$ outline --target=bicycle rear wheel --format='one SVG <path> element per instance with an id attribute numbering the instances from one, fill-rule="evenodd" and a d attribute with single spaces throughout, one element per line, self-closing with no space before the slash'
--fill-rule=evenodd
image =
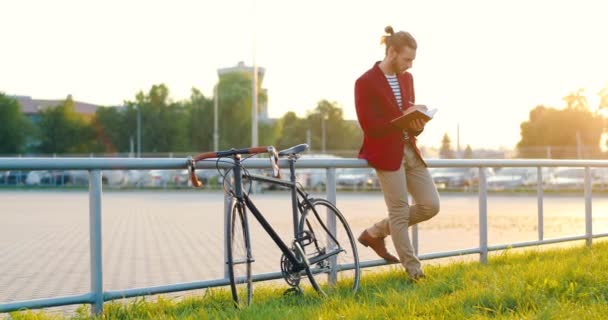
<path id="1" fill-rule="evenodd" d="M 330 202 L 324 199 L 309 199 L 310 205 L 305 204 L 298 230 L 298 240 L 310 264 L 306 271 L 311 284 L 321 295 L 326 295 L 328 279 L 334 279 L 337 288 L 348 288 L 354 292 L 358 291 L 360 276 L 360 270 L 358 254 L 355 239 L 346 220 L 337 208 Z M 332 232 L 332 221 L 335 221 L 335 233 Z M 336 267 L 332 269 L 334 263 Z"/>
<path id="2" fill-rule="evenodd" d="M 228 250 L 228 271 L 231 284 L 231 290 L 233 299 L 237 307 L 246 306 L 251 303 L 253 290 L 252 285 L 252 271 L 251 264 L 253 260 L 251 252 L 249 232 L 246 211 L 244 203 L 236 201 L 232 209 L 229 223 L 226 225 L 227 229 L 225 233 L 229 235 L 227 244 Z"/>

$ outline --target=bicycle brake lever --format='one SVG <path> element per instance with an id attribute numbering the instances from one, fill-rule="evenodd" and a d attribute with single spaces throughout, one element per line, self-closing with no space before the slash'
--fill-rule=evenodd
<path id="1" fill-rule="evenodd" d="M 197 188 L 202 186 L 203 184 L 198 178 L 195 173 L 195 167 L 196 163 L 192 157 L 189 157 L 187 161 L 187 166 L 191 181 L 193 187 Z"/>

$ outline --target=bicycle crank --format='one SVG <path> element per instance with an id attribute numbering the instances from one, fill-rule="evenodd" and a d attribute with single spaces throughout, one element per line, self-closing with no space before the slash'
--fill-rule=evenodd
<path id="1" fill-rule="evenodd" d="M 284 279 L 290 286 L 294 287 L 298 287 L 300 282 L 301 276 L 299 272 L 293 272 L 293 265 L 291 261 L 290 261 L 284 253 L 281 257 L 281 271 Z"/>

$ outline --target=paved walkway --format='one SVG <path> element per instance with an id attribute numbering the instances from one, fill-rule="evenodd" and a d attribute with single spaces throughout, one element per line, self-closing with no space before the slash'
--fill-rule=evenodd
<path id="1" fill-rule="evenodd" d="M 122 192 L 112 191 L 104 193 L 102 205 L 103 215 L 103 246 L 104 290 L 114 290 L 223 278 L 223 198 L 220 192 Z M 0 303 L 22 300 L 87 293 L 90 289 L 89 262 L 88 192 L 24 192 L 0 191 Z M 420 253 L 478 247 L 478 203 L 476 194 L 442 196 L 442 213 L 420 227 Z M 489 199 L 489 241 L 494 244 L 536 239 L 536 198 L 532 196 L 496 196 Z M 546 223 L 546 238 L 584 234 L 584 202 L 582 197 L 548 197 L 545 201 Z M 383 199 L 380 193 L 346 193 L 338 195 L 338 205 L 348 218 L 356 237 L 365 227 L 385 216 Z M 281 193 L 255 195 L 256 204 L 267 216 L 273 225 L 285 235 L 291 234 L 291 213 L 288 195 Z M 279 250 L 255 223 L 253 233 L 255 262 L 254 273 L 279 271 Z M 608 199 L 601 198 L 594 201 L 594 231 L 608 233 Z M 369 248 L 359 247 L 362 260 L 376 259 Z"/>

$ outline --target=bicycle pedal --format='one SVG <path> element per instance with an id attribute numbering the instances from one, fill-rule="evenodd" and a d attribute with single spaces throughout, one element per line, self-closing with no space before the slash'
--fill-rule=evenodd
<path id="1" fill-rule="evenodd" d="M 312 235 L 310 232 L 306 231 L 302 231 L 298 236 L 298 240 L 302 246 L 306 246 L 310 245 L 313 241 L 314 240 Z"/>
<path id="2" fill-rule="evenodd" d="M 283 292 L 283 295 L 286 296 L 298 296 L 303 294 L 303 290 L 299 287 L 291 287 Z"/>

